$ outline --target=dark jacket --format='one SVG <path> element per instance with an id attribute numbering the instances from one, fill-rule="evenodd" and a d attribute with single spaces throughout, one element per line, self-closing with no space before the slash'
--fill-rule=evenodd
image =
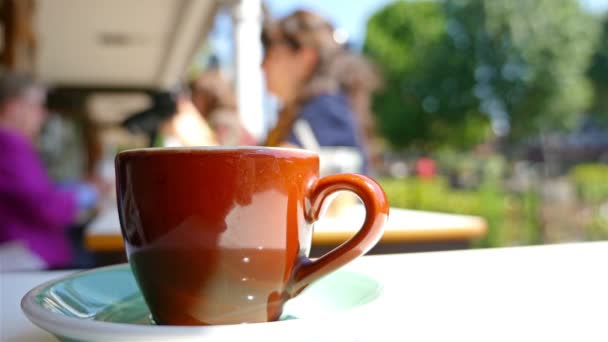
<path id="1" fill-rule="evenodd" d="M 368 166 L 368 157 L 367 152 L 360 140 L 354 114 L 349 106 L 347 96 L 339 94 L 325 94 L 314 97 L 303 105 L 298 116 L 298 120 L 303 120 L 307 122 L 311 129 L 319 146 L 324 147 L 352 147 L 356 149 L 360 152 L 363 159 L 363 168 L 358 172 L 366 173 Z M 288 138 L 289 142 L 299 146 L 304 147 L 292 129 Z"/>

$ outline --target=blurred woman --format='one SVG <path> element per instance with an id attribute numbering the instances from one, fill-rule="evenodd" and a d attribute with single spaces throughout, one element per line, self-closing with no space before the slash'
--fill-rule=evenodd
<path id="1" fill-rule="evenodd" d="M 176 112 L 167 120 L 160 125 L 158 141 L 154 141 L 154 145 L 164 147 L 195 146 L 211 146 L 218 145 L 217 137 L 205 119 L 200 114 L 188 95 L 184 94 L 180 94 L 176 101 Z"/>
<path id="2" fill-rule="evenodd" d="M 226 79 L 218 68 L 213 68 L 204 72 L 196 79 L 192 82 L 191 89 L 193 103 L 203 117 L 209 124 L 216 136 L 220 145 L 234 146 L 237 145 L 252 145 L 256 143 L 255 139 L 252 136 L 243 126 L 238 115 L 234 92 L 231 84 Z"/>
<path id="3" fill-rule="evenodd" d="M 98 191 L 95 186 L 84 183 L 74 183 L 67 187 L 61 188 L 52 183 L 37 153 L 34 143 L 39 134 L 46 115 L 44 107 L 46 92 L 30 75 L 7 72 L 1 72 L 0 77 L 0 157 L 0 225 L 0 245 L 12 244 L 10 248 L 4 249 L 0 247 L 0 251 L 11 250 L 11 257 L 1 256 L 0 270 L 34 267 L 69 267 L 73 263 L 71 247 L 65 232 L 70 225 L 76 222 L 78 214 L 92 208 L 97 203 Z M 29 257 L 14 252 L 16 243 L 23 247 L 23 252 L 30 252 Z M 18 260 L 28 260 L 26 264 L 19 264 Z"/>
<path id="4" fill-rule="evenodd" d="M 269 91 L 276 96 L 282 107 L 276 126 L 270 131 L 265 144 L 270 146 L 293 145 L 320 151 L 322 173 L 346 172 L 367 172 L 369 159 L 367 146 L 372 124 L 369 108 L 369 95 L 378 85 L 378 79 L 371 65 L 362 57 L 349 52 L 337 41 L 334 29 L 330 23 L 320 16 L 311 12 L 299 10 L 278 21 L 266 23 L 262 36 L 265 52 L 263 66 Z"/>

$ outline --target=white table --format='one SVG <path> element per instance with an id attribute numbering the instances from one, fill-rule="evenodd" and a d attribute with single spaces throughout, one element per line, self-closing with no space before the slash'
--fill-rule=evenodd
<path id="1" fill-rule="evenodd" d="M 391 208 L 381 243 L 409 243 L 455 241 L 468 241 L 485 236 L 487 229 L 486 221 L 481 217 L 402 209 Z M 364 219 L 365 211 L 362 205 L 355 205 L 344 209 L 338 217 L 325 217 L 316 222 L 313 238 L 313 245 L 337 245 L 345 241 L 359 229 Z M 111 206 L 104 209 L 91 223 L 85 232 L 85 245 L 92 251 L 122 251 L 124 247 L 120 229 L 120 224 L 116 207 Z"/>
<path id="2" fill-rule="evenodd" d="M 372 336 L 364 340 L 380 341 L 608 341 L 608 275 L 606 264 L 608 260 L 608 242 L 532 247 L 368 256 L 355 261 L 349 268 L 372 275 L 384 283 L 385 292 L 377 304 L 385 314 L 367 317 Z M 51 340 L 51 336 L 29 324 L 19 309 L 19 301 L 26 290 L 62 273 L 10 273 L 0 275 L 1 322 L 0 341 L 40 341 Z"/>

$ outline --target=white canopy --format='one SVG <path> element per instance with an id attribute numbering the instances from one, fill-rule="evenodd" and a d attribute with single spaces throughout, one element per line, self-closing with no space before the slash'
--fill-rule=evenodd
<path id="1" fill-rule="evenodd" d="M 176 85 L 184 78 L 195 53 L 207 37 L 216 15 L 223 6 L 230 8 L 234 21 L 236 93 L 243 122 L 254 135 L 259 136 L 263 129 L 262 102 L 261 49 L 260 44 L 261 0 L 170 0 L 37 0 L 33 26 L 36 31 L 37 43 L 35 66 L 37 74 L 46 82 L 55 86 L 72 88 L 137 89 L 151 89 L 166 90 Z"/>

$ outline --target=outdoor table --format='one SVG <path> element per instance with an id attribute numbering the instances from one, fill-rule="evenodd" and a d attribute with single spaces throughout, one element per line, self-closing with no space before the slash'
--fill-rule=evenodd
<path id="1" fill-rule="evenodd" d="M 365 317 L 365 332 L 360 341 L 601 341 L 608 341 L 608 331 L 605 322 L 608 305 L 608 275 L 605 264 L 608 259 L 608 242 L 508 248 L 365 256 L 352 263 L 346 268 L 373 277 L 383 284 L 384 292 L 374 304 L 376 308 Z M 45 281 L 64 275 L 69 272 L 0 273 L 0 341 L 52 341 L 52 337 L 29 322 L 20 310 L 19 303 L 23 295 L 31 288 Z"/>
<path id="2" fill-rule="evenodd" d="M 391 208 L 388 221 L 385 227 L 385 232 L 380 243 L 372 252 L 379 253 L 444 249 L 467 248 L 470 241 L 484 236 L 487 229 L 486 221 L 480 217 L 439 213 L 395 208 Z M 354 205 L 343 209 L 337 217 L 324 217 L 314 224 L 313 245 L 314 254 L 318 254 L 334 247 L 345 241 L 359 229 L 363 220 L 365 213 L 363 205 Z M 85 245 L 91 252 L 122 252 L 124 248 L 118 215 L 116 207 L 111 206 L 104 209 L 91 223 L 85 233 Z"/>

